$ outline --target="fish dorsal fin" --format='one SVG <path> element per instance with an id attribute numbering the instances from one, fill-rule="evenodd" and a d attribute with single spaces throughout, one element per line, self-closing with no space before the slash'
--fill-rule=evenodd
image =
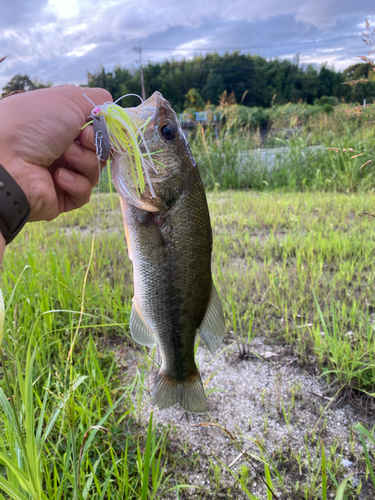
<path id="1" fill-rule="evenodd" d="M 214 284 L 212 284 L 211 296 L 205 316 L 199 328 L 199 332 L 202 338 L 211 352 L 215 352 L 222 342 L 225 332 L 225 324 L 222 306 Z"/>
<path id="2" fill-rule="evenodd" d="M 137 303 L 133 298 L 133 302 L 130 319 L 130 330 L 132 338 L 138 343 L 145 346 L 150 347 L 156 347 L 157 343 L 155 335 L 153 334 L 145 323 L 140 312 Z"/>

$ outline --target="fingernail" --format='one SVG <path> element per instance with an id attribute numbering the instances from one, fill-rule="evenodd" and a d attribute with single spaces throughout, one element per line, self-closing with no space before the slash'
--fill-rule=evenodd
<path id="1" fill-rule="evenodd" d="M 69 171 L 65 169 L 60 169 L 59 176 L 60 181 L 70 183 L 74 182 L 75 178 L 74 174 Z"/>
<path id="2" fill-rule="evenodd" d="M 93 128 L 92 126 L 87 126 L 86 129 L 86 140 L 87 144 L 92 145 L 95 143 L 94 137 Z"/>
<path id="3" fill-rule="evenodd" d="M 72 155 L 70 156 L 78 157 L 82 155 L 82 150 L 80 146 L 75 142 L 73 142 L 69 147 L 66 152 L 67 155 Z"/>

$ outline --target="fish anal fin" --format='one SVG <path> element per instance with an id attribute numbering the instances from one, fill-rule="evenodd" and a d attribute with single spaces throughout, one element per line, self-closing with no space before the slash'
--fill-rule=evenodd
<path id="1" fill-rule="evenodd" d="M 135 299 L 133 299 L 133 302 L 130 319 L 130 330 L 132 338 L 138 343 L 145 346 L 150 347 L 156 347 L 157 343 L 155 335 L 151 332 L 149 328 L 146 324 L 140 312 Z"/>
<path id="2" fill-rule="evenodd" d="M 195 375 L 190 376 L 187 380 L 182 383 L 171 377 L 167 376 L 161 370 L 157 376 L 154 391 L 154 404 L 158 406 L 160 410 L 166 409 L 175 405 L 178 403 L 186 412 L 191 413 L 202 414 L 207 413 L 207 402 L 201 378 L 199 372 Z"/>
<path id="3" fill-rule="evenodd" d="M 214 284 L 212 284 L 211 296 L 205 316 L 199 328 L 199 332 L 202 338 L 211 352 L 215 352 L 222 342 L 225 332 L 225 323 L 222 306 Z"/>

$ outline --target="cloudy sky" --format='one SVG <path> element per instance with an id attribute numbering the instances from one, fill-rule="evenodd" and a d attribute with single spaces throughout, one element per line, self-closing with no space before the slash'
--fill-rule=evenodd
<path id="1" fill-rule="evenodd" d="M 355 56 L 367 54 L 366 47 L 361 40 L 361 31 L 365 30 L 365 16 L 375 25 L 375 2 L 367 0 L 225 0 L 2 0 L 0 23 L 0 56 L 11 54 L 0 66 L 0 89 L 17 73 L 27 74 L 32 78 L 36 77 L 45 82 L 78 84 L 87 82 L 86 71 L 94 71 L 102 65 L 109 71 L 117 64 L 133 68 L 137 67 L 138 55 L 133 49 L 141 43 L 143 58 L 146 62 L 191 56 L 216 50 L 220 53 L 236 50 L 269 58 L 292 59 L 298 52 L 300 63 L 329 64 L 339 71 L 359 60 Z"/>

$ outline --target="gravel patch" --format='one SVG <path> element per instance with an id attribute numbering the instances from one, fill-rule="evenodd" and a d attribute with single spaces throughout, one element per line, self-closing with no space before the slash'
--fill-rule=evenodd
<path id="1" fill-rule="evenodd" d="M 189 415 L 177 406 L 168 410 L 160 411 L 152 405 L 152 391 L 154 378 L 157 371 L 154 367 L 147 376 L 149 391 L 144 392 L 144 404 L 140 419 L 146 424 L 152 410 L 155 423 L 171 427 L 170 438 L 171 450 L 196 462 L 194 469 L 185 464 L 190 460 L 181 460 L 181 470 L 174 471 L 176 475 L 185 475 L 185 482 L 201 488 L 181 491 L 179 498 L 197 499 L 230 498 L 248 498 L 237 487 L 233 478 L 227 471 L 222 471 L 219 480 L 219 486 L 215 480 L 212 465 L 220 461 L 235 472 L 248 463 L 225 432 L 215 426 L 199 427 L 204 423 L 214 423 L 224 427 L 234 435 L 241 449 L 259 456 L 260 452 L 254 440 L 261 442 L 269 455 L 275 462 L 280 455 L 290 456 L 290 450 L 301 456 L 301 474 L 290 464 L 282 466 L 285 476 L 284 483 L 295 484 L 296 480 L 303 484 L 309 481 L 310 469 L 308 459 L 313 460 L 322 438 L 325 444 L 326 454 L 335 445 L 335 453 L 343 463 L 346 472 L 360 473 L 354 465 L 353 451 L 358 451 L 350 439 L 352 427 L 359 421 L 367 425 L 366 416 L 356 411 L 349 405 L 335 408 L 323 394 L 326 387 L 323 382 L 297 365 L 296 358 L 287 357 L 277 348 L 268 346 L 257 337 L 251 345 L 251 353 L 247 359 L 239 359 L 236 343 L 220 347 L 218 354 L 213 355 L 203 346 L 199 345 L 196 356 L 208 397 L 208 415 Z M 266 490 L 259 476 L 250 466 L 248 485 L 250 491 L 261 499 L 266 498 Z M 261 475 L 265 472 L 261 463 L 252 460 Z M 128 364 L 128 375 L 132 375 L 132 367 L 137 364 L 135 358 L 133 363 Z M 279 491 L 280 499 L 295 498 Z M 226 496 L 230 487 L 235 496 Z M 173 496 L 164 498 L 176 498 L 175 492 Z"/>

